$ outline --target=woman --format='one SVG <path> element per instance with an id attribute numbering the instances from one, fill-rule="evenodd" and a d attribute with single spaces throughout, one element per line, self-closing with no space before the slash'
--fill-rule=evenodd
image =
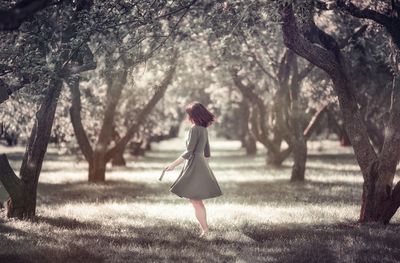
<path id="1" fill-rule="evenodd" d="M 201 230 L 200 237 L 206 235 L 209 230 L 206 217 L 206 210 L 202 200 L 223 195 L 212 171 L 209 166 L 208 159 L 210 156 L 210 148 L 207 128 L 215 121 L 215 116 L 200 103 L 196 101 L 189 104 L 186 108 L 186 112 L 188 115 L 188 120 L 193 124 L 188 132 L 186 142 L 186 150 L 173 162 L 168 165 L 165 169 L 170 171 L 183 162 L 186 162 L 178 178 L 170 187 L 170 191 L 181 197 L 188 198 L 191 202 L 195 210 L 196 217 L 199 222 Z"/>

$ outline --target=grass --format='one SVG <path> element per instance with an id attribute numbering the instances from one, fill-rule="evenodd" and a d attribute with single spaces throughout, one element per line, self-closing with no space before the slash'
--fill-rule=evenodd
<path id="1" fill-rule="evenodd" d="M 100 185 L 86 183 L 87 167 L 84 162 L 77 162 L 74 156 L 58 155 L 52 148 L 48 152 L 39 184 L 37 218 L 33 223 L 6 219 L 4 209 L 0 216 L 0 262 L 207 262 L 400 262 L 400 218 L 397 214 L 389 226 L 358 226 L 354 223 L 358 216 L 362 179 L 350 148 L 339 148 L 335 142 L 312 143 L 308 162 L 307 181 L 303 184 L 291 184 L 288 180 L 290 176 L 290 159 L 279 169 L 264 169 L 264 151 L 253 157 L 247 157 L 236 142 L 213 140 L 211 165 L 223 191 L 223 196 L 205 201 L 212 235 L 204 239 L 197 237 L 197 225 L 192 208 L 187 201 L 176 196 L 168 191 L 170 185 L 178 175 L 180 168 L 166 174 L 162 183 L 157 180 L 163 167 L 179 155 L 183 149 L 183 142 L 181 138 L 152 145 L 154 150 L 138 160 L 128 159 L 128 166 L 124 168 L 110 168 L 107 174 L 107 183 Z M 13 166 L 17 169 L 21 163 L 22 148 L 1 148 L 0 152 L 8 151 Z M 7 195 L 0 186 L 0 200 L 4 201 Z"/>

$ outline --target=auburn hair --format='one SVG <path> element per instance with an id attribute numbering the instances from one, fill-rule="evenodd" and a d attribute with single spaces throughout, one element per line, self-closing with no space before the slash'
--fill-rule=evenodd
<path id="1" fill-rule="evenodd" d="M 198 101 L 196 101 L 189 103 L 186 107 L 186 112 L 189 116 L 190 120 L 191 120 L 197 125 L 204 126 L 202 127 L 207 127 L 211 125 L 215 120 L 215 115 L 212 113 Z"/>

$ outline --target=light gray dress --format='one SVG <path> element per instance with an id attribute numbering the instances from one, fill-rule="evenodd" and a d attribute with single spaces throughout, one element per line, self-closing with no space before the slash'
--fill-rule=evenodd
<path id="1" fill-rule="evenodd" d="M 205 157 L 210 157 L 210 147 L 207 128 L 199 125 L 196 125 L 191 127 L 187 135 L 186 144 L 186 149 L 181 156 L 186 160 L 178 178 L 170 187 L 170 191 L 181 197 L 184 197 L 192 199 L 206 199 L 221 196 L 222 192 L 214 175 Z"/>

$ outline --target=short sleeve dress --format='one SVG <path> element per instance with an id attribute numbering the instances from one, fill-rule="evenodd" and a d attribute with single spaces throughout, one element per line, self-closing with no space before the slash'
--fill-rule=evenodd
<path id="1" fill-rule="evenodd" d="M 190 129 L 187 135 L 186 142 L 186 150 L 180 155 L 186 160 L 182 169 L 177 179 L 170 187 L 170 191 L 182 198 L 183 197 L 193 199 L 206 199 L 221 196 L 222 192 L 218 183 L 205 157 L 210 157 L 210 147 L 207 128 L 199 125 L 193 125 Z"/>

